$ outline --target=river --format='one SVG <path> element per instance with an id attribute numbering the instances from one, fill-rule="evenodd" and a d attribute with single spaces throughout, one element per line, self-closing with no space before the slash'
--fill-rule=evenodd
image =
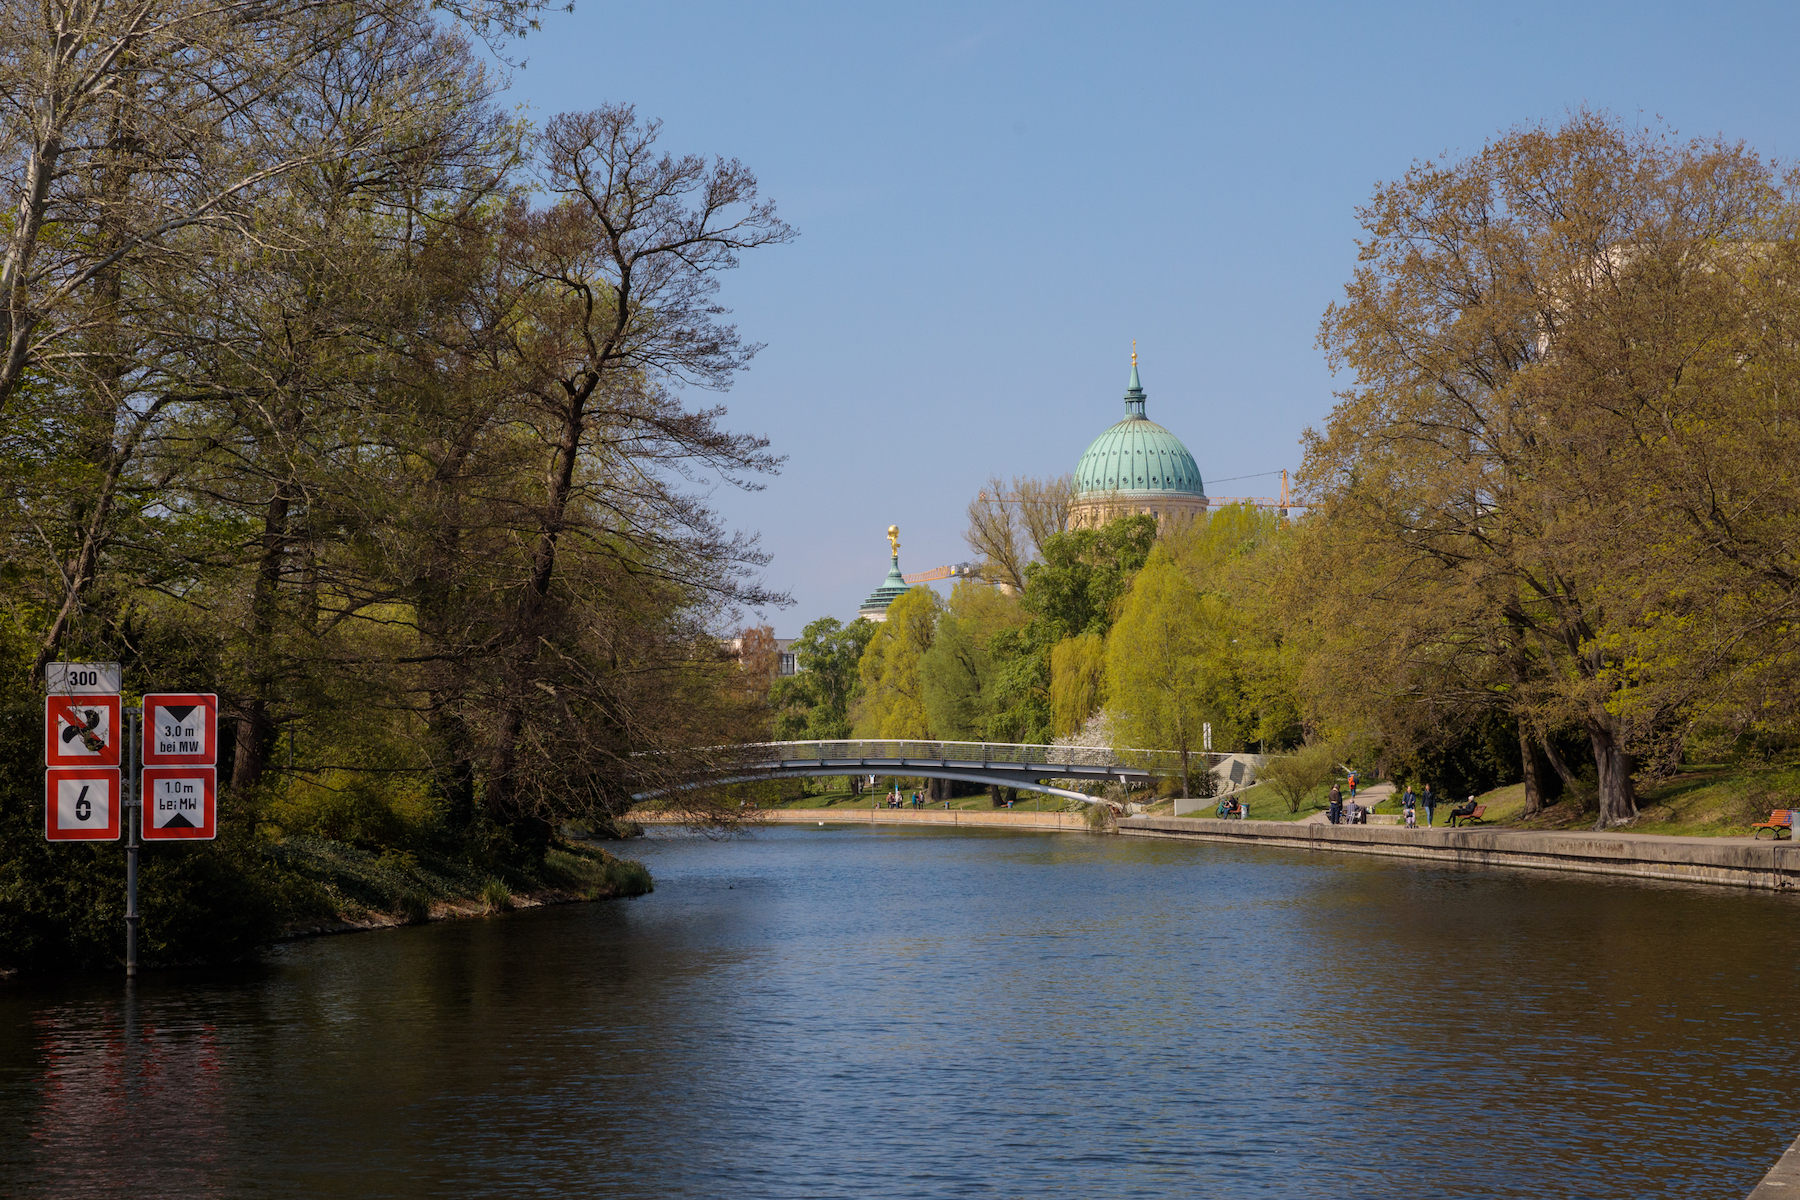
<path id="1" fill-rule="evenodd" d="M 1280 850 L 1089 836 L 870 828 L 776 828 L 725 841 L 664 834 L 636 844 L 658 880 L 652 896 L 290 944 L 256 967 L 122 979 L 0 982 L 0 1194 L 9 1197 L 1252 1197 L 1743 1197 L 1800 1129 L 1799 902 L 1790 897 Z"/>

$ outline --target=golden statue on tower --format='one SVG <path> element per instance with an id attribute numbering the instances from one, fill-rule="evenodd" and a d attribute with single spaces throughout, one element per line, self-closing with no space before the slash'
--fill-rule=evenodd
<path id="1" fill-rule="evenodd" d="M 891 549 L 892 554 L 897 557 L 899 546 L 898 529 L 897 525 L 890 525 L 887 530 L 887 534 Z"/>

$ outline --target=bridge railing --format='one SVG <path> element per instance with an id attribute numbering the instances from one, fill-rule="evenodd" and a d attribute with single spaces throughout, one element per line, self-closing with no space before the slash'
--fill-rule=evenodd
<path id="1" fill-rule="evenodd" d="M 736 748 L 744 760 L 766 762 L 858 762 L 868 760 L 914 760 L 1056 767 L 1132 768 L 1163 772 L 1180 769 L 1181 755 L 1175 751 L 1124 748 L 1048 746 L 1044 745 L 885 739 L 755 743 Z M 1228 754 L 1194 752 L 1190 756 L 1190 768 L 1199 772 Z"/>

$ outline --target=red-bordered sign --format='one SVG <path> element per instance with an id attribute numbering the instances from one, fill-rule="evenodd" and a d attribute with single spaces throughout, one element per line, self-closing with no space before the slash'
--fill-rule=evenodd
<path id="1" fill-rule="evenodd" d="M 45 759 L 47 767 L 119 766 L 120 762 L 121 720 L 121 701 L 119 695 L 51 695 L 46 698 Z"/>
<path id="2" fill-rule="evenodd" d="M 150 693 L 143 696 L 142 761 L 143 766 L 214 765 L 217 760 L 217 698 L 215 694 L 178 694 Z"/>
<path id="3" fill-rule="evenodd" d="M 121 830 L 121 772 L 115 767 L 52 767 L 45 772 L 45 837 L 52 841 L 118 840 Z"/>
<path id="4" fill-rule="evenodd" d="M 146 840 L 210 840 L 216 836 L 216 772 L 213 767 L 146 767 L 141 774 L 142 837 Z"/>

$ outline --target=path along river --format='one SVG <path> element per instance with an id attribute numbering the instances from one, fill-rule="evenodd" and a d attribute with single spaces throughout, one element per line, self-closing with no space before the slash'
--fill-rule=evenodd
<path id="1" fill-rule="evenodd" d="M 259 968 L 148 977 L 128 1000 L 119 979 L 0 983 L 0 1196 L 514 1197 L 1744 1197 L 1800 1128 L 1800 902 L 1781 896 L 1240 847 L 1062 835 L 868 828 L 779 829 L 721 842 L 668 834 L 638 844 L 658 879 L 654 896 L 290 945 Z"/>

